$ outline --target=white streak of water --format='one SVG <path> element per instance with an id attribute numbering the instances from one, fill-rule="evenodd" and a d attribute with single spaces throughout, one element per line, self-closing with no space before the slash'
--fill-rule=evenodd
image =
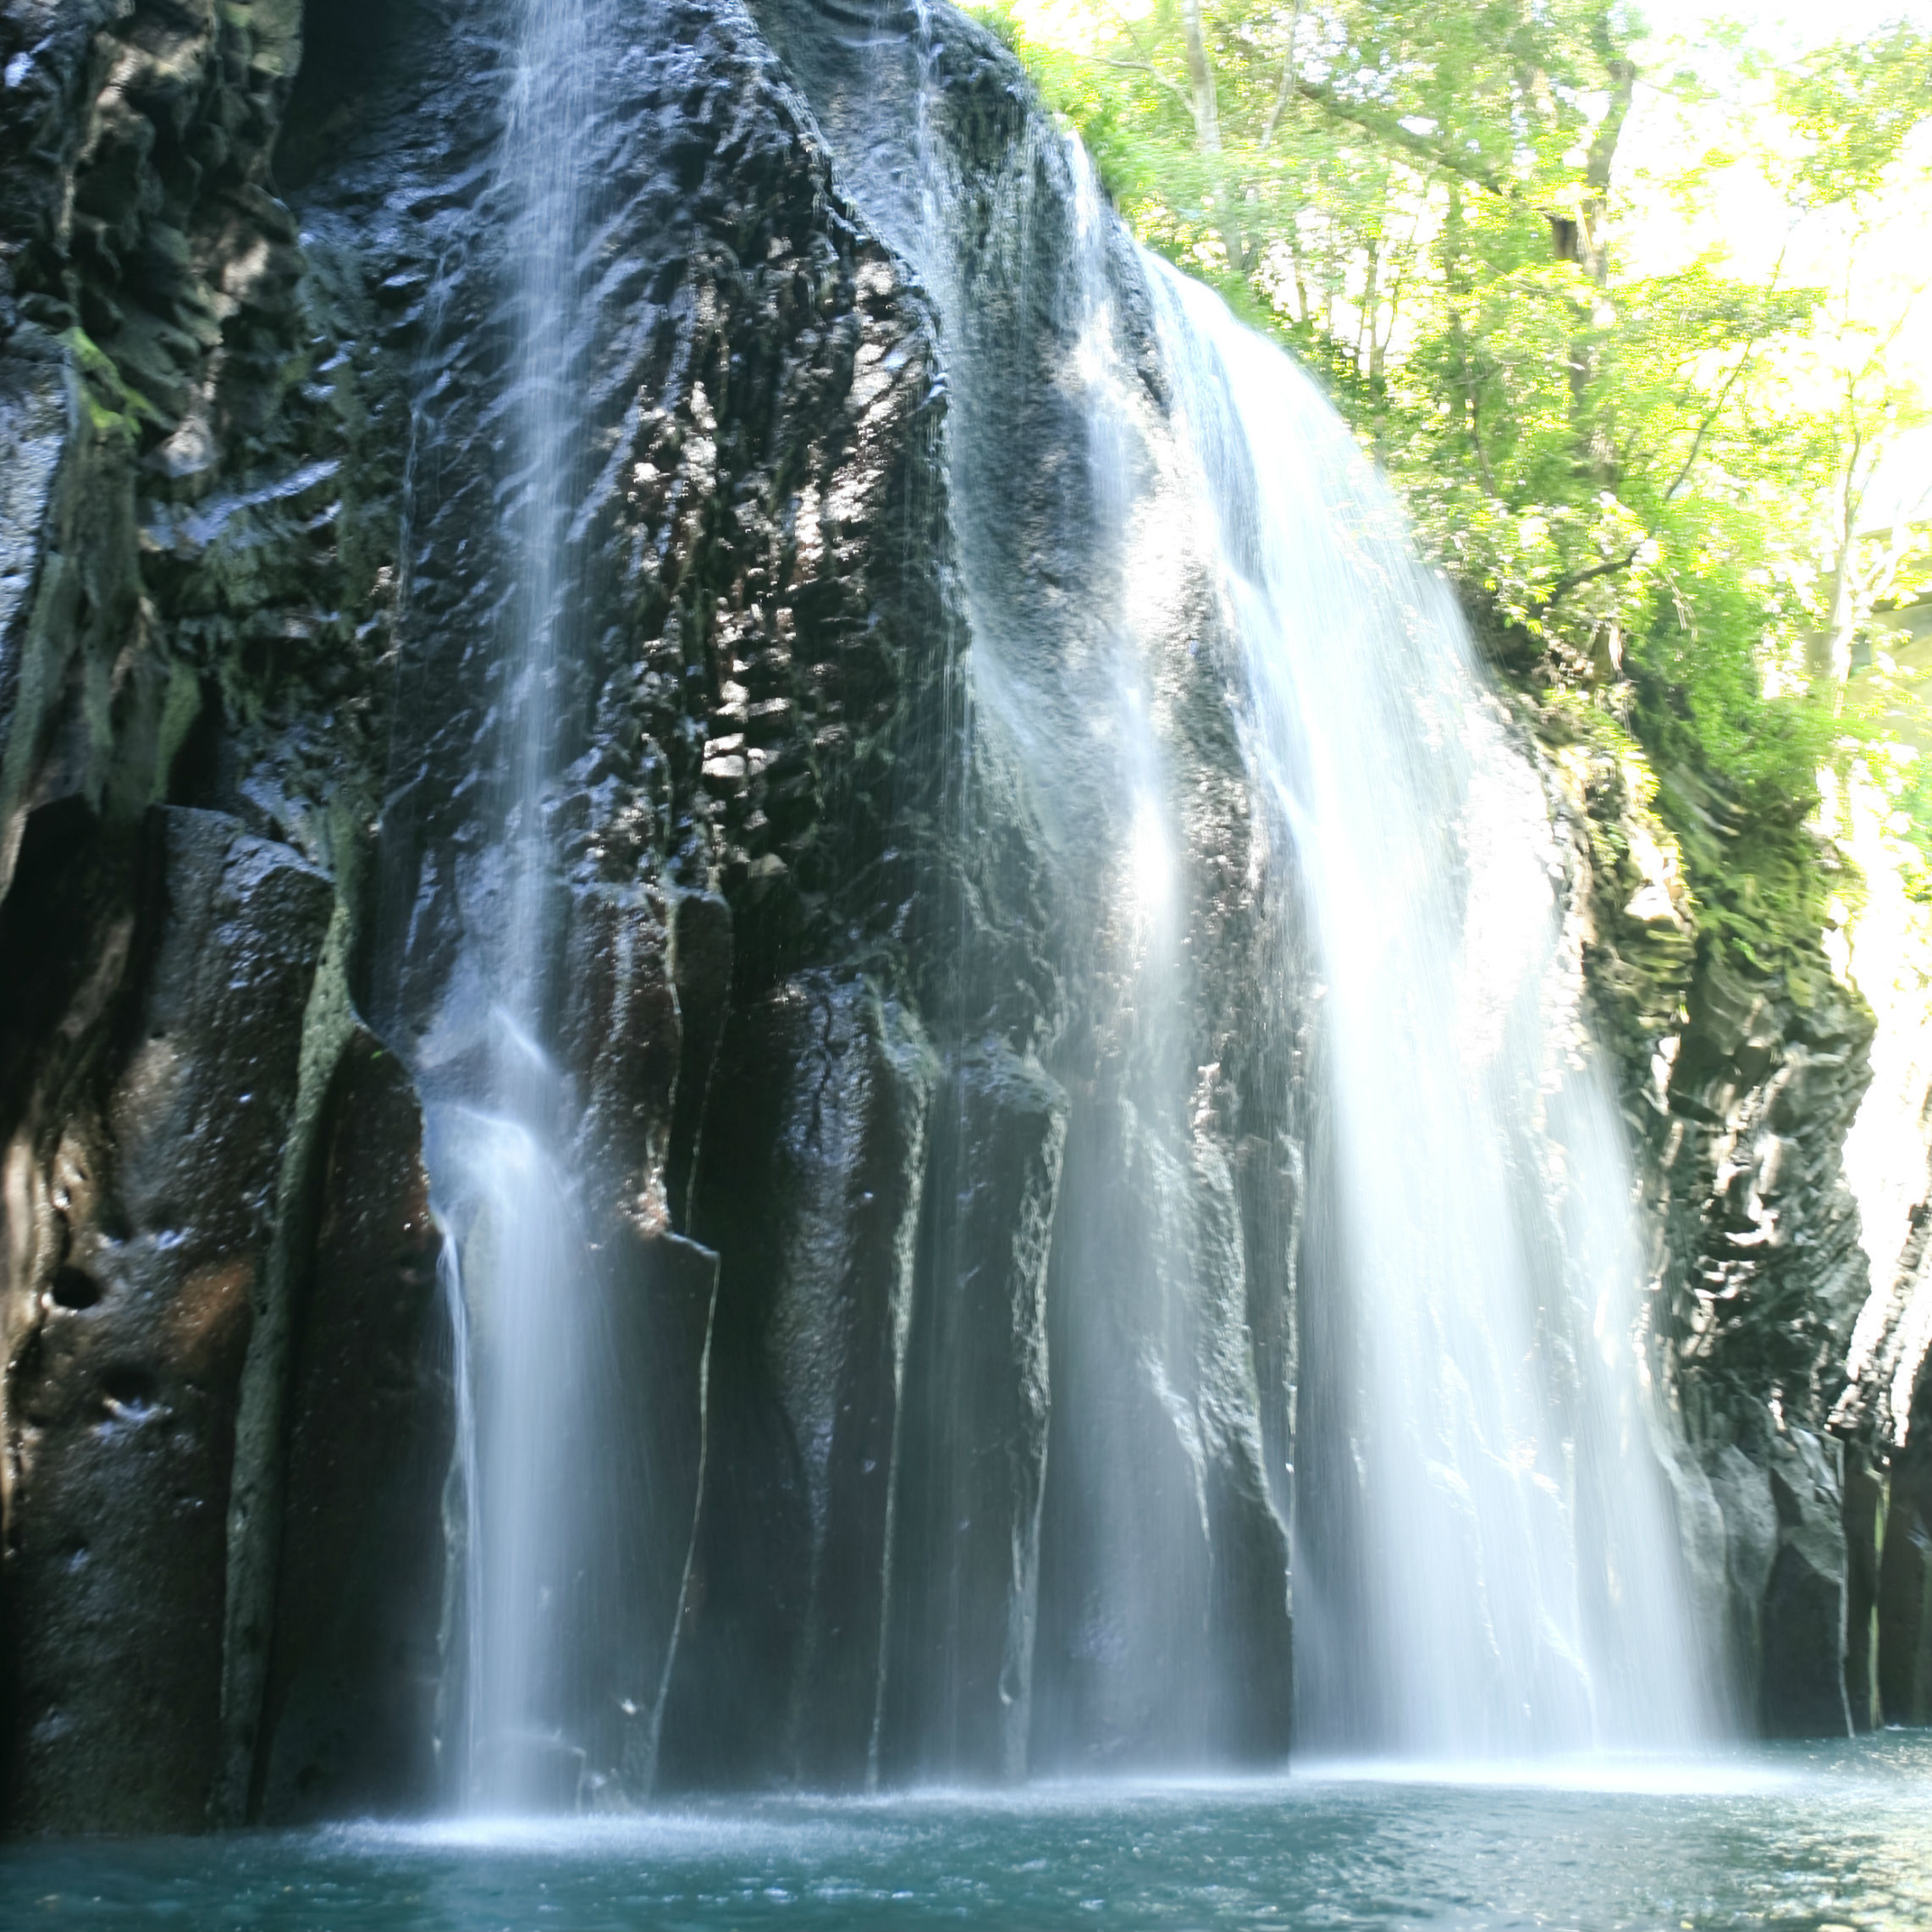
<path id="1" fill-rule="evenodd" d="M 475 974 L 481 1035 L 466 1050 L 480 1070 L 461 1083 L 477 1097 L 431 1109 L 428 1154 L 460 1289 L 462 1474 L 466 1508 L 461 1759 L 453 1781 L 466 1808 L 491 1812 L 570 1809 L 582 1802 L 587 1754 L 571 1729 L 598 1513 L 569 1463 L 596 1382 L 597 1300 L 563 1140 L 569 1093 L 541 1045 L 553 1006 L 557 886 L 544 805 L 558 764 L 559 690 L 573 646 L 570 526 L 582 474 L 582 384 L 577 354 L 588 187 L 572 134 L 592 112 L 599 65 L 598 0 L 524 0 L 511 80 L 500 178 L 514 212 L 505 231 L 505 292 L 514 342 L 504 420 L 507 433 L 502 538 L 512 588 L 505 600 L 502 838 Z"/>
<path id="2" fill-rule="evenodd" d="M 1574 1026 L 1574 968 L 1558 947 L 1557 858 L 1540 782 L 1509 734 L 1445 588 L 1420 565 L 1394 502 L 1309 378 L 1203 290 L 1148 257 L 1164 356 L 1196 457 L 1248 688 L 1247 756 L 1300 893 L 1325 992 L 1326 1190 L 1333 1216 L 1305 1287 L 1305 1311 L 1335 1333 L 1328 1360 L 1304 1366 L 1333 1380 L 1325 1438 L 1303 1444 L 1296 1587 L 1299 1731 L 1316 1747 L 1461 1761 L 1625 1746 L 1681 1749 L 1708 1731 L 1637 1339 L 1639 1280 L 1631 1180 L 1616 1118 Z"/>

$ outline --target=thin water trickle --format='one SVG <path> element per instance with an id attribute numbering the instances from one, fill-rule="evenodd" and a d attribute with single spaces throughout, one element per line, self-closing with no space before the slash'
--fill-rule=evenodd
<path id="1" fill-rule="evenodd" d="M 468 1558 L 480 1545 L 477 1432 L 469 1318 L 461 1270 L 461 1247 L 455 1229 L 439 1214 L 438 1225 L 442 1239 L 438 1276 L 449 1328 L 454 1375 L 454 1462 L 444 1492 L 444 1538 L 451 1559 L 446 1572 L 442 1623 L 445 1649 L 461 1660 L 454 1669 L 445 1666 L 438 1701 L 436 1731 L 445 1761 L 446 1781 L 455 1790 L 466 1786 L 476 1757 L 475 1713 L 469 1686 L 481 1681 L 483 1620 L 480 1570 Z"/>
<path id="2" fill-rule="evenodd" d="M 464 1098 L 430 1107 L 428 1156 L 447 1235 L 463 1386 L 459 1399 L 461 1631 L 451 1629 L 449 1651 L 461 1675 L 450 1692 L 452 1793 L 463 1808 L 494 1813 L 577 1809 L 596 1771 L 580 1723 L 578 1675 L 595 1604 L 597 1504 L 580 1496 L 572 1449 L 596 1438 L 599 1297 L 566 1147 L 571 1092 L 541 1044 L 554 1018 L 559 887 L 544 803 L 558 765 L 559 688 L 576 642 L 568 530 L 583 470 L 578 324 L 588 185 L 568 134 L 593 110 L 598 69 L 597 0 L 524 0 L 510 86 L 500 178 L 512 207 L 505 253 L 514 345 L 505 417 L 508 433 L 503 539 L 515 586 L 504 612 L 501 833 L 490 935 L 477 969 L 489 991 Z"/>
<path id="3" fill-rule="evenodd" d="M 1312 1748 L 1470 1760 L 1621 1746 L 1678 1749 L 1709 1734 L 1637 1339 L 1640 1279 L 1630 1177 L 1617 1121 L 1575 1023 L 1574 962 L 1558 944 L 1558 859 L 1541 785 L 1488 693 L 1447 590 L 1421 564 L 1392 498 L 1310 379 L 1203 289 L 1148 257 L 1162 345 L 1201 474 L 1245 672 L 1246 754 L 1278 845 L 1273 864 L 1291 869 L 1322 982 L 1324 1127 L 1312 1152 L 1321 1218 L 1304 1260 L 1296 1536 L 1298 1736 Z"/>

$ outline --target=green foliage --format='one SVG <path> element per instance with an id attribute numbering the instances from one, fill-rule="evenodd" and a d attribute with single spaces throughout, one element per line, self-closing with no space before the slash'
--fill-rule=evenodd
<path id="1" fill-rule="evenodd" d="M 1896 830 L 1907 842 L 1918 862 L 1905 880 L 1907 893 L 1920 904 L 1932 904 L 1932 759 L 1921 757 L 1909 764 L 1901 774 L 1893 797 Z"/>
<path id="2" fill-rule="evenodd" d="M 1449 571 L 1499 668 L 1526 688 L 1615 720 L 1644 745 L 1697 887 L 1742 936 L 1771 908 L 1802 922 L 1822 904 L 1809 832 L 1820 767 L 1885 727 L 1843 687 L 1857 625 L 1899 574 L 1863 566 L 1859 508 L 1877 451 L 1919 408 L 1887 358 L 1898 334 L 1857 306 L 1858 244 L 1897 182 L 1932 104 L 1932 41 L 1907 26 L 1819 50 L 1778 74 L 1734 30 L 1694 47 L 1663 47 L 1618 0 L 991 0 L 986 11 L 1087 146 L 1112 197 L 1145 242 L 1212 283 L 1323 377 L 1338 406 L 1405 494 L 1423 547 Z M 1845 240 L 1842 286 L 1795 286 L 1784 265 L 1738 267 L 1714 212 L 1742 169 L 1769 186 L 1791 222 L 1838 219 Z M 1665 156 L 1625 152 L 1626 124 L 1638 113 L 1691 130 Z M 1688 250 L 1643 246 L 1659 223 L 1705 239 Z"/>
<path id="3" fill-rule="evenodd" d="M 1796 129 L 1809 142 L 1809 151 L 1796 172 L 1795 187 L 1814 204 L 1844 201 L 1877 193 L 1911 134 L 1925 119 L 1932 91 L 1932 39 L 1902 22 L 1864 42 L 1837 43 L 1818 51 L 1779 81 L 1780 102 Z"/>

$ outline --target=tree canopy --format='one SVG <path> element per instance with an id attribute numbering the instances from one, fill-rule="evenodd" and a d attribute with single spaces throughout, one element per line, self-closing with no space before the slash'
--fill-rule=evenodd
<path id="1" fill-rule="evenodd" d="M 1407 498 L 1421 543 L 1456 585 L 1481 639 L 1506 676 L 1641 745 L 1678 800 L 1717 786 L 1742 824 L 1772 835 L 1813 813 L 1819 768 L 1918 731 L 1916 703 L 1891 671 L 1884 612 L 1932 588 L 1922 502 L 1875 527 L 1874 489 L 1901 437 L 1929 417 L 1907 351 L 1932 260 L 1925 217 L 1932 178 L 1932 36 L 1911 23 L 1777 59 L 1736 28 L 1671 41 L 1620 0 L 993 0 L 980 10 L 1027 62 L 1047 100 L 1080 133 L 1118 206 L 1145 243 L 1207 279 L 1323 376 L 1338 405 Z M 1932 857 L 1932 789 L 1902 743 L 1887 770 L 1907 825 Z"/>

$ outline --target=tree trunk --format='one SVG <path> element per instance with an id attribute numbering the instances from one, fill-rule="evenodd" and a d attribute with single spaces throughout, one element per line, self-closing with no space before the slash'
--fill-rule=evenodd
<path id="1" fill-rule="evenodd" d="M 1585 192 L 1576 218 L 1552 218 L 1553 240 L 1559 256 L 1578 262 L 1596 293 L 1570 341 L 1568 355 L 1569 375 L 1581 470 L 1602 489 L 1615 489 L 1619 477 L 1612 421 L 1591 409 L 1597 365 L 1593 334 L 1609 281 L 1608 223 L 1610 188 L 1617 147 L 1631 106 L 1638 69 L 1615 48 L 1608 13 L 1599 19 L 1595 36 L 1609 87 L 1609 102 L 1587 155 Z"/>
<path id="2" fill-rule="evenodd" d="M 1465 424 L 1486 494 L 1494 500 L 1499 494 L 1482 439 L 1479 387 L 1460 303 L 1466 288 L 1461 268 L 1464 220 L 1460 186 L 1453 180 L 1448 185 L 1449 202 L 1443 240 L 1445 300 L 1457 362 L 1465 411 Z"/>
<path id="3" fill-rule="evenodd" d="M 1219 125 L 1215 76 L 1201 19 L 1200 0 L 1184 0 L 1184 30 L 1191 105 L 1199 149 L 1209 159 L 1215 187 L 1217 225 L 1234 273 L 1246 275 L 1252 268 L 1239 221 L 1236 194 L 1223 164 L 1223 147 Z"/>
<path id="4" fill-rule="evenodd" d="M 1367 246 L 1367 260 L 1362 308 L 1355 356 L 1358 375 L 1372 378 L 1379 359 L 1376 314 L 1379 305 L 1379 280 L 1381 254 L 1378 238 L 1372 238 Z"/>

